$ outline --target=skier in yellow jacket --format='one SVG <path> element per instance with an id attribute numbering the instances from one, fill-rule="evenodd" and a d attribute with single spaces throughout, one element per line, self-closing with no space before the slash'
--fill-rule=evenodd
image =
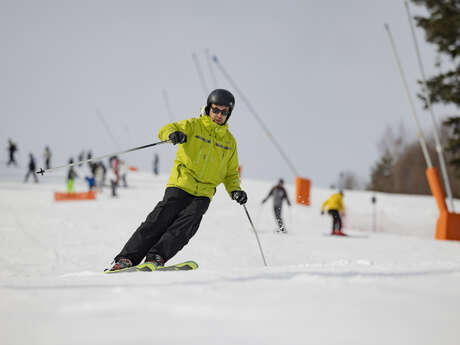
<path id="1" fill-rule="evenodd" d="M 202 217 L 206 212 L 218 185 L 223 183 L 230 197 L 240 204 L 245 204 L 247 200 L 247 194 L 241 190 L 238 169 L 238 159 L 236 141 L 228 129 L 228 120 L 234 108 L 235 100 L 233 95 L 228 90 L 218 89 L 211 92 L 207 100 L 207 104 L 198 118 L 192 118 L 169 124 L 160 129 L 158 136 L 162 141 L 169 140 L 175 145 L 180 144 L 177 150 L 176 157 L 166 188 L 163 200 L 158 203 L 154 209 L 134 233 L 117 256 L 110 270 L 113 271 L 139 264 L 145 256 L 145 262 L 150 262 L 157 266 L 162 266 L 188 243 L 199 227 Z"/>
<path id="2" fill-rule="evenodd" d="M 342 222 L 340 214 L 344 209 L 343 200 L 343 193 L 344 192 L 340 191 L 332 195 L 322 204 L 321 211 L 322 216 L 325 209 L 327 209 L 333 220 L 332 229 L 331 235 L 335 235 L 346 236 L 342 231 Z"/>

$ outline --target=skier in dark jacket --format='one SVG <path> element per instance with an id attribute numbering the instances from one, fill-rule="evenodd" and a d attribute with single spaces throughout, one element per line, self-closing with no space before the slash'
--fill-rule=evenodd
<path id="1" fill-rule="evenodd" d="M 35 183 L 38 183 L 38 179 L 35 173 L 36 166 L 35 159 L 32 153 L 29 154 L 29 159 L 28 170 L 26 174 L 24 182 L 26 183 L 27 182 L 30 175 L 32 175 L 34 179 Z"/>
<path id="2" fill-rule="evenodd" d="M 280 179 L 277 185 L 272 188 L 266 198 L 262 200 L 262 205 L 271 197 L 273 197 L 273 207 L 274 213 L 278 228 L 276 232 L 281 232 L 286 233 L 286 229 L 282 217 L 282 204 L 285 199 L 289 207 L 291 205 L 287 193 L 284 187 L 284 180 Z"/>
<path id="3" fill-rule="evenodd" d="M 14 155 L 17 150 L 17 147 L 15 143 L 10 139 L 8 139 L 8 143 L 9 161 L 7 162 L 7 166 L 11 165 L 9 164 L 13 164 L 17 167 L 17 163 L 15 159 Z"/>
<path id="4" fill-rule="evenodd" d="M 174 145 L 179 144 L 173 168 L 163 198 L 134 233 L 121 251 L 116 257 L 110 271 L 114 271 L 140 264 L 145 256 L 145 263 L 140 267 L 154 269 L 163 265 L 185 246 L 198 230 L 201 221 L 219 184 L 224 183 L 226 189 L 231 198 L 241 204 L 245 204 L 247 200 L 247 194 L 240 187 L 236 141 L 229 131 L 227 122 L 234 107 L 235 100 L 232 94 L 227 90 L 220 89 L 212 91 L 207 100 L 207 104 L 198 118 L 192 118 L 169 124 L 163 127 L 158 135 L 161 140 L 170 140 Z"/>

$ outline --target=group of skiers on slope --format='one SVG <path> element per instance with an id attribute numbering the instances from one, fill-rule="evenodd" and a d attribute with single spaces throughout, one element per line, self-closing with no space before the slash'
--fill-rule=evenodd
<path id="1" fill-rule="evenodd" d="M 79 164 L 81 170 L 85 180 L 88 184 L 88 190 L 96 190 L 101 193 L 107 180 L 110 185 L 112 197 L 118 197 L 117 190 L 119 185 L 123 184 L 124 187 L 127 187 L 127 173 L 128 169 L 126 164 L 116 156 L 109 157 L 108 167 L 107 169 L 102 161 L 94 162 L 90 162 Z M 75 193 L 74 180 L 79 176 L 74 166 L 70 166 L 67 175 L 67 193 Z M 92 155 L 90 151 L 86 159 L 91 159 Z M 72 165 L 75 161 L 71 158 L 68 163 Z M 79 156 L 79 161 L 83 161 L 83 158 Z"/>
<path id="2" fill-rule="evenodd" d="M 24 180 L 25 183 L 28 182 L 29 177 L 32 176 L 36 184 L 39 182 L 37 177 L 35 173 L 36 171 L 36 161 L 35 157 L 33 153 L 29 153 L 29 161 L 27 165 L 27 171 Z M 13 165 L 17 167 L 18 165 L 15 155 L 18 150 L 18 146 L 12 139 L 8 139 L 8 144 L 7 148 L 8 154 L 8 160 L 6 164 L 8 166 Z M 44 160 L 44 165 L 48 170 L 51 165 L 51 151 L 49 147 L 50 146 L 46 146 L 44 150 L 43 156 Z"/>
<path id="3" fill-rule="evenodd" d="M 81 174 L 87 182 L 89 190 L 97 189 L 100 193 L 107 178 L 112 191 L 112 196 L 117 197 L 117 187 L 122 184 L 127 188 L 127 173 L 128 169 L 126 164 L 116 156 L 109 158 L 109 169 L 100 161 L 95 163 L 89 162 L 85 164 L 78 164 L 78 170 L 73 166 L 68 169 L 66 177 L 67 187 L 67 192 L 71 193 L 75 192 L 74 182 L 77 177 Z M 39 182 L 36 172 L 37 168 L 36 160 L 34 155 L 30 152 L 24 183 L 28 182 L 30 175 L 34 179 L 35 183 Z M 18 150 L 17 144 L 12 139 L 8 139 L 8 145 L 7 150 L 9 154 L 9 158 L 6 164 L 8 166 L 13 165 L 18 166 L 15 155 Z M 52 154 L 50 147 L 46 145 L 43 155 L 45 169 L 50 169 Z M 83 150 L 78 156 L 79 161 L 85 160 L 85 153 Z M 87 159 L 92 159 L 92 154 L 90 150 L 87 154 Z M 74 163 L 73 158 L 69 158 L 69 165 Z M 156 164 L 158 167 L 158 157 Z"/>
<path id="4" fill-rule="evenodd" d="M 344 210 L 343 199 L 343 191 L 340 191 L 331 195 L 321 206 L 321 215 L 323 215 L 326 208 L 328 213 L 332 218 L 332 230 L 331 235 L 347 236 L 342 232 L 342 223 L 341 214 Z M 282 218 L 282 204 L 285 199 L 289 207 L 291 204 L 286 191 L 283 185 L 285 180 L 280 179 L 277 185 L 272 188 L 266 198 L 262 200 L 262 204 L 266 202 L 268 198 L 273 197 L 273 210 L 277 226 L 276 232 L 286 233 L 287 231 Z"/>
<path id="5" fill-rule="evenodd" d="M 209 94 L 206 104 L 199 116 L 168 124 L 161 128 L 158 134 L 159 139 L 163 141 L 169 140 L 173 145 L 178 145 L 175 161 L 162 199 L 134 232 L 114 259 L 109 271 L 116 271 L 138 265 L 143 261 L 157 267 L 163 266 L 185 246 L 196 233 L 214 195 L 217 186 L 223 183 L 230 198 L 243 206 L 249 198 L 240 185 L 238 156 L 236 141 L 227 126 L 235 105 L 235 97 L 226 89 L 216 89 Z M 270 197 L 274 197 L 274 211 L 279 231 L 286 232 L 281 216 L 281 207 L 284 200 L 291 205 L 283 185 L 284 181 L 280 180 L 271 190 L 262 203 L 266 202 Z M 329 205 L 327 209 L 332 210 L 333 205 Z"/>

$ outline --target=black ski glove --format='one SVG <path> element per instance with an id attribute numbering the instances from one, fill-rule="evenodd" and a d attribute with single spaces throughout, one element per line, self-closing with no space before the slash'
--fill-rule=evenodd
<path id="1" fill-rule="evenodd" d="M 187 135 L 180 131 L 175 131 L 169 135 L 169 138 L 174 145 L 179 144 L 186 143 L 187 141 Z"/>
<path id="2" fill-rule="evenodd" d="M 248 198 L 246 192 L 245 192 L 241 190 L 237 191 L 232 191 L 231 193 L 232 199 L 236 201 L 240 204 L 242 205 L 246 203 Z"/>

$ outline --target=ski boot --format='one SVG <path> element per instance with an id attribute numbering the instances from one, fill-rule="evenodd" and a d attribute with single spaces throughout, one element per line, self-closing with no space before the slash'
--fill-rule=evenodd
<path id="1" fill-rule="evenodd" d="M 120 258 L 116 261 L 115 261 L 108 271 L 116 271 L 127 268 L 132 267 L 133 265 L 130 259 L 126 258 Z"/>
<path id="2" fill-rule="evenodd" d="M 155 254 L 155 255 L 147 257 L 146 258 L 144 264 L 138 265 L 138 270 L 143 271 L 153 271 L 160 267 L 164 267 L 165 261 L 159 254 Z"/>

